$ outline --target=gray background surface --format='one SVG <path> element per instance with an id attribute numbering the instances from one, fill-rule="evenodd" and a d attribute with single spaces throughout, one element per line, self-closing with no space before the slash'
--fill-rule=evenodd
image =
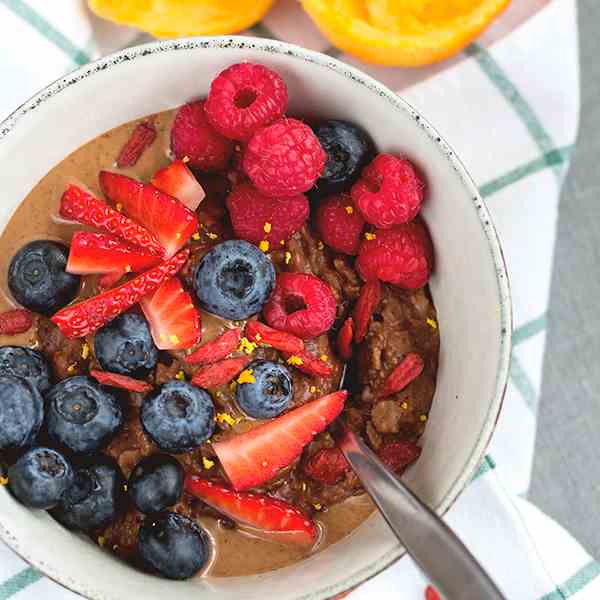
<path id="1" fill-rule="evenodd" d="M 600 461 L 600 310 L 600 40 L 598 33 L 600 22 L 600 2 L 596 0 L 579 0 L 582 99 L 580 133 L 571 169 L 562 194 L 550 307 L 548 315 L 547 349 L 539 414 L 533 477 L 529 497 L 533 502 L 568 529 L 596 558 L 600 558 Z M 556 82 L 560 86 L 560 72 Z"/>

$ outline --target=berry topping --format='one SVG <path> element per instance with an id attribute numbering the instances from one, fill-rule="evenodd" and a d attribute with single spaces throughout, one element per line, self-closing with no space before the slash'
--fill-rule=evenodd
<path id="1" fill-rule="evenodd" d="M 236 327 L 230 329 L 215 339 L 203 345 L 184 359 L 189 364 L 209 364 L 217 362 L 227 357 L 232 352 L 238 348 L 241 336 L 241 330 Z"/>
<path id="2" fill-rule="evenodd" d="M 413 166 L 408 160 L 399 158 L 390 154 L 380 154 L 364 170 L 360 178 L 352 188 L 351 193 L 357 207 L 367 222 L 377 227 L 385 229 L 411 221 L 419 212 L 423 199 L 423 184 L 419 178 Z"/>
<path id="3" fill-rule="evenodd" d="M 275 72 L 260 64 L 241 63 L 232 65 L 223 71 L 213 80 L 205 106 L 206 116 L 215 129 L 224 136 L 235 140 L 246 141 L 253 133 L 283 116 L 287 107 L 288 97 L 286 85 L 281 77 Z"/>
<path id="4" fill-rule="evenodd" d="M 354 334 L 356 343 L 361 343 L 366 336 L 371 319 L 380 301 L 382 293 L 382 287 L 378 280 L 368 282 L 362 286 L 359 296 L 354 309 L 354 318 L 356 325 Z"/>
<path id="5" fill-rule="evenodd" d="M 272 198 L 265 195 L 248 183 L 242 183 L 235 187 L 226 200 L 228 210 L 236 237 L 258 244 L 262 241 L 267 240 L 272 248 L 280 245 L 281 241 L 286 241 L 303 226 L 309 215 L 309 203 L 305 196 L 301 194 L 284 199 Z"/>
<path id="6" fill-rule="evenodd" d="M 335 251 L 351 255 L 357 254 L 365 222 L 360 214 L 355 210 L 353 200 L 348 195 L 339 195 L 330 197 L 321 201 L 316 211 L 315 224 L 317 230 L 324 243 Z"/>
<path id="7" fill-rule="evenodd" d="M 266 361 L 255 361 L 248 366 L 248 372 L 251 376 L 251 381 L 239 383 L 236 388 L 236 400 L 241 409 L 248 415 L 256 419 L 269 419 L 279 415 L 291 406 L 293 398 L 293 382 L 288 370 L 283 364 Z"/>
<path id="8" fill-rule="evenodd" d="M 51 386 L 51 378 L 50 367 L 46 359 L 42 353 L 28 348 L 17 346 L 4 346 L 0 348 L 0 376 L 10 375 L 25 379 L 36 387 L 43 395 Z"/>
<path id="9" fill-rule="evenodd" d="M 322 174 L 324 169 L 326 154 L 309 126 L 296 119 L 282 119 L 254 133 L 245 150 L 243 160 L 243 169 L 258 190 L 269 196 L 280 198 L 292 197 L 308 191 Z"/>
<path id="10" fill-rule="evenodd" d="M 407 223 L 388 230 L 376 230 L 371 239 L 363 240 L 360 247 L 356 265 L 358 272 L 365 281 L 371 281 L 376 279 L 393 284 L 406 289 L 415 289 L 425 286 L 429 278 L 433 262 L 433 252 L 429 234 L 421 223 Z"/>
<path id="11" fill-rule="evenodd" d="M 184 470 L 178 461 L 169 455 L 161 454 L 154 454 L 143 459 L 134 467 L 128 482 L 128 489 L 130 497 L 137 508 L 144 513 L 153 513 L 160 512 L 178 503 L 183 492 Z"/>
<path id="12" fill-rule="evenodd" d="M 58 326 L 63 334 L 69 338 L 75 338 L 82 337 L 98 329 L 134 305 L 143 297 L 153 292 L 167 279 L 171 278 L 183 267 L 189 255 L 189 250 L 184 250 L 150 270 L 119 286 L 83 301 L 63 309 L 54 315 L 51 320 Z"/>
<path id="13" fill-rule="evenodd" d="M 34 441 L 40 429 L 44 414 L 44 402 L 38 389 L 29 381 L 10 375 L 0 375 L 0 450 L 30 446 Z"/>
<path id="14" fill-rule="evenodd" d="M 313 355 L 305 349 L 304 351 L 291 355 L 287 353 L 283 354 L 288 364 L 293 366 L 302 372 L 309 375 L 318 377 L 327 378 L 331 377 L 333 373 L 332 369 L 326 360 L 323 360 L 324 357 L 318 357 Z"/>
<path id="15" fill-rule="evenodd" d="M 391 442 L 381 447 L 377 453 L 379 457 L 387 467 L 400 474 L 409 466 L 418 459 L 421 453 L 421 448 L 412 442 L 404 440 L 402 441 Z"/>
<path id="16" fill-rule="evenodd" d="M 137 313 L 123 313 L 96 332 L 94 346 L 96 357 L 103 369 L 119 374 L 137 377 L 143 377 L 156 365 L 158 354 L 157 349 L 152 339 L 148 325 L 144 317 Z"/>
<path id="17" fill-rule="evenodd" d="M 192 383 L 196 386 L 203 388 L 214 388 L 228 383 L 242 371 L 247 366 L 250 361 L 249 357 L 243 356 L 241 357 L 225 359 L 215 363 L 202 367 L 195 372 L 192 379 Z"/>
<path id="18" fill-rule="evenodd" d="M 210 312 L 227 319 L 240 320 L 245 319 L 259 312 L 272 291 L 275 279 L 275 270 L 271 262 L 256 246 L 241 240 L 230 240 L 217 245 L 204 256 L 194 273 L 194 288 L 201 307 Z"/>
<path id="19" fill-rule="evenodd" d="M 179 514 L 170 512 L 166 512 L 147 516 L 140 527 L 138 545 L 138 551 L 145 564 L 165 577 L 174 580 L 182 580 L 190 578 L 203 568 L 210 558 L 210 539 L 204 529 L 190 519 Z"/>
<path id="20" fill-rule="evenodd" d="M 424 366 L 424 362 L 420 355 L 413 353 L 407 353 L 400 362 L 387 377 L 384 383 L 382 398 L 398 392 L 402 390 L 406 387 L 422 373 Z"/>
<path id="21" fill-rule="evenodd" d="M 9 489 L 15 498 L 21 503 L 28 507 L 40 509 L 50 509 L 57 505 L 65 491 L 71 484 L 73 477 L 72 467 L 63 455 L 55 450 L 43 447 L 37 447 L 27 451 L 8 470 Z"/>
<path id="22" fill-rule="evenodd" d="M 185 483 L 185 488 L 188 493 L 198 498 L 219 512 L 239 523 L 264 531 L 277 532 L 275 539 L 280 542 L 288 542 L 311 547 L 316 541 L 318 533 L 315 523 L 296 507 L 281 500 L 262 494 L 234 491 L 217 482 L 211 481 L 195 476 L 187 476 Z"/>
<path id="23" fill-rule="evenodd" d="M 122 205 L 124 212 L 133 219 L 146 225 L 151 232 L 156 236 L 164 249 L 167 257 L 173 256 L 177 251 L 185 245 L 190 238 L 198 229 L 198 222 L 194 213 L 187 208 L 179 201 L 149 184 L 145 184 L 127 176 L 107 171 L 101 171 L 99 176 L 101 188 L 106 196 L 116 203 Z"/>
<path id="24" fill-rule="evenodd" d="M 216 171 L 224 169 L 228 162 L 233 149 L 233 143 L 214 130 L 208 121 L 205 112 L 205 104 L 202 100 L 184 105 L 177 111 L 171 132 L 171 148 L 176 158 L 181 159 L 188 158 L 190 167 L 203 171 Z"/>
<path id="25" fill-rule="evenodd" d="M 61 199 L 59 214 L 63 218 L 98 228 L 116 236 L 146 251 L 158 256 L 162 255 L 164 251 L 158 240 L 148 230 L 136 223 L 94 196 L 78 187 L 69 184 Z"/>
<path id="26" fill-rule="evenodd" d="M 442 600 L 441 597 L 437 591 L 433 586 L 429 585 L 428 585 L 425 591 L 425 600 Z"/>
<path id="27" fill-rule="evenodd" d="M 105 388 L 101 386 L 92 378 L 83 376 L 75 376 L 61 381 L 50 389 L 46 396 L 47 404 L 46 415 L 48 434 L 52 440 L 74 453 L 90 453 L 95 452 L 106 446 L 121 428 L 123 421 L 123 411 L 117 398 Z"/>
<path id="28" fill-rule="evenodd" d="M 271 297 L 264 306 L 263 312 L 265 319 L 270 326 L 293 334 L 303 339 L 308 339 L 316 337 L 328 331 L 333 324 L 336 316 L 336 301 L 330 288 L 325 282 L 313 275 L 301 273 L 288 273 L 284 272 L 277 275 L 275 289 Z"/>
<path id="29" fill-rule="evenodd" d="M 280 351 L 295 354 L 303 352 L 304 348 L 304 344 L 303 340 L 296 336 L 289 333 L 272 328 L 256 320 L 252 320 L 247 323 L 245 332 L 248 339 L 258 344 L 272 347 Z"/>
<path id="30" fill-rule="evenodd" d="M 187 452 L 202 445 L 213 433 L 215 412 L 211 397 L 207 392 L 183 381 L 170 381 L 145 397 L 140 410 L 140 420 L 145 431 L 160 449 L 175 454 Z"/>
<path id="31" fill-rule="evenodd" d="M 101 384 L 126 390 L 139 393 L 144 393 L 149 391 L 152 389 L 152 385 L 146 382 L 123 375 L 105 371 L 91 370 L 89 374 Z"/>
<path id="32" fill-rule="evenodd" d="M 348 317 L 344 322 L 338 333 L 337 340 L 337 349 L 340 357 L 345 361 L 349 361 L 352 357 L 353 352 L 352 347 L 352 342 L 354 335 L 354 321 L 352 317 Z"/>
<path id="33" fill-rule="evenodd" d="M 70 273 L 81 275 L 96 273 L 100 274 L 111 273 L 117 273 L 120 278 L 124 273 L 144 271 L 157 265 L 162 261 L 159 257 L 140 248 L 132 245 L 111 234 L 76 231 L 72 238 L 66 270 Z"/>
<path id="34" fill-rule="evenodd" d="M 340 120 L 327 120 L 314 127 L 315 134 L 327 156 L 324 172 L 317 182 L 313 192 L 320 197 L 349 190 L 351 185 L 357 180 L 362 170 L 372 157 L 374 145 L 369 135 L 361 128 L 351 122 Z"/>
<path id="35" fill-rule="evenodd" d="M 66 246 L 53 241 L 40 240 L 28 243 L 17 252 L 10 263 L 8 274 L 8 285 L 11 292 L 18 303 L 31 310 L 46 315 L 50 315 L 71 302 L 77 295 L 80 285 L 80 277 L 66 272 L 68 250 Z"/>
<path id="36" fill-rule="evenodd" d="M 30 329 L 33 324 L 33 315 L 30 311 L 23 309 L 15 309 L 0 313 L 0 335 L 13 335 L 26 332 Z"/>
<path id="37" fill-rule="evenodd" d="M 177 199 L 185 206 L 192 211 L 196 210 L 206 195 L 204 190 L 191 171 L 184 160 L 176 160 L 166 167 L 156 172 L 150 183 L 163 192 Z"/>
<path id="38" fill-rule="evenodd" d="M 75 469 L 73 482 L 63 495 L 61 502 L 52 514 L 60 522 L 71 530 L 80 530 L 89 532 L 106 527 L 117 520 L 125 507 L 124 477 L 120 469 L 113 459 L 102 455 L 98 455 L 89 460 L 85 465 Z"/>
<path id="39" fill-rule="evenodd" d="M 171 349 L 187 349 L 195 345 L 199 340 L 201 332 L 200 314 L 194 305 L 191 297 L 183 288 L 179 279 L 175 277 L 166 281 L 153 293 L 141 299 L 140 305 L 150 325 L 152 336 L 157 347 L 162 350 Z"/>
<path id="40" fill-rule="evenodd" d="M 344 477 L 345 473 L 349 471 L 350 467 L 343 454 L 339 448 L 335 447 L 331 448 L 324 448 L 311 457 L 304 467 L 305 473 L 310 477 L 315 480 L 329 485 L 333 485 L 341 481 Z"/>
<path id="41" fill-rule="evenodd" d="M 148 119 L 138 124 L 133 130 L 130 137 L 121 150 L 118 156 L 116 163 L 119 168 L 128 167 L 135 165 L 147 147 L 153 143 L 157 134 L 156 129 L 152 121 Z"/>
<path id="42" fill-rule="evenodd" d="M 301 453 L 305 445 L 309 443 L 316 434 L 324 430 L 341 413 L 347 395 L 347 391 L 339 391 L 306 404 L 240 435 L 213 444 L 214 449 L 229 479 L 235 489 L 240 490 L 260 485 L 271 479 L 283 468 L 291 464 Z"/>

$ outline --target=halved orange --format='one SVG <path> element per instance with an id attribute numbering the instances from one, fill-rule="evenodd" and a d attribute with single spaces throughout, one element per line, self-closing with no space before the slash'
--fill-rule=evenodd
<path id="1" fill-rule="evenodd" d="M 445 59 L 460 51 L 490 24 L 499 13 L 506 8 L 511 0 L 301 0 L 302 5 L 328 39 L 339 48 L 367 62 L 391 66 L 421 66 Z"/>
<path id="2" fill-rule="evenodd" d="M 120 24 L 136 27 L 157 37 L 178 37 L 196 35 L 214 35 L 235 33 L 252 26 L 261 20 L 273 4 L 275 0 L 237 0 L 229 2 L 222 0 L 88 0 L 90 8 L 99 16 Z"/>

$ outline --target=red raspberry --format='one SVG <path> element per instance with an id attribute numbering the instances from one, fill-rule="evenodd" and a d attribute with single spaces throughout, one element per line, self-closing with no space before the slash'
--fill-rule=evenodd
<path id="1" fill-rule="evenodd" d="M 357 254 L 360 241 L 365 222 L 354 206 L 352 199 L 347 195 L 336 195 L 323 200 L 317 208 L 315 224 L 320 236 L 324 243 L 336 251 L 351 255 Z"/>
<path id="2" fill-rule="evenodd" d="M 287 107 L 288 95 L 286 86 L 282 78 L 275 72 L 260 64 L 240 63 L 231 66 L 220 73 L 212 82 L 205 109 L 209 121 L 218 132 L 230 139 L 246 141 L 259 129 L 282 117 Z"/>
<path id="3" fill-rule="evenodd" d="M 249 141 L 244 154 L 243 167 L 245 172 L 257 188 L 266 195 L 281 198 L 290 197 L 308 191 L 322 174 L 327 156 L 310 127 L 299 120 L 284 118 L 256 132 Z"/>
<path id="4" fill-rule="evenodd" d="M 343 479 L 346 472 L 351 469 L 343 454 L 337 446 L 332 448 L 324 448 L 311 457 L 304 467 L 304 471 L 308 476 L 317 481 L 330 485 L 334 485 Z"/>
<path id="5" fill-rule="evenodd" d="M 396 226 L 392 229 L 382 230 L 376 230 L 373 239 L 363 241 L 360 246 L 356 266 L 360 275 L 366 282 L 377 279 L 394 284 L 407 289 L 417 289 L 427 284 L 433 264 L 433 253 L 431 241 L 428 232 L 422 224 L 414 222 Z"/>
<path id="6" fill-rule="evenodd" d="M 210 125 L 206 117 L 203 100 L 184 105 L 177 111 L 171 131 L 171 148 L 177 159 L 189 158 L 189 166 L 204 171 L 218 171 L 224 169 L 231 155 L 233 148 L 233 143 L 215 131 Z"/>
<path id="7" fill-rule="evenodd" d="M 401 474 L 409 466 L 418 459 L 421 453 L 421 448 L 412 442 L 405 440 L 388 443 L 379 449 L 377 453 L 384 464 L 397 473 Z"/>
<path id="8" fill-rule="evenodd" d="M 301 194 L 285 199 L 272 198 L 264 195 L 251 185 L 246 182 L 235 187 L 226 200 L 232 224 L 236 237 L 257 244 L 262 240 L 267 240 L 273 245 L 279 246 L 281 240 L 287 240 L 302 227 L 309 215 L 309 204 L 307 198 Z"/>
<path id="9" fill-rule="evenodd" d="M 267 324 L 276 329 L 286 331 L 304 339 L 314 338 L 328 331 L 332 326 L 336 316 L 336 300 L 328 285 L 316 276 L 309 274 L 284 272 L 277 275 L 275 289 L 262 310 Z"/>
<path id="10" fill-rule="evenodd" d="M 419 178 L 413 166 L 408 160 L 399 158 L 390 154 L 379 154 L 363 171 L 360 179 L 354 185 L 351 190 L 351 194 L 359 210 L 367 222 L 377 227 L 385 229 L 411 221 L 419 212 L 423 199 L 423 183 Z"/>

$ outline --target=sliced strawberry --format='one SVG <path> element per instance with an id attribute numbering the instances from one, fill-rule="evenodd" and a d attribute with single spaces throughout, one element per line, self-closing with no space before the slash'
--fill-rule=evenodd
<path id="1" fill-rule="evenodd" d="M 150 391 L 152 389 L 152 385 L 147 382 L 136 379 L 120 374 L 105 371 L 95 370 L 91 370 L 89 374 L 101 384 L 124 389 L 130 391 L 142 393 Z"/>
<path id="2" fill-rule="evenodd" d="M 238 348 L 241 337 L 241 330 L 237 327 L 227 331 L 217 338 L 207 343 L 185 358 L 185 362 L 189 364 L 209 364 L 217 362 L 227 357 L 232 352 Z"/>
<path id="3" fill-rule="evenodd" d="M 70 273 L 81 275 L 95 273 L 101 274 L 108 273 L 117 273 L 139 272 L 153 267 L 162 262 L 160 258 L 126 242 L 111 234 L 76 231 L 72 238 L 66 271 Z"/>
<path id="4" fill-rule="evenodd" d="M 146 229 L 125 216 L 91 194 L 74 185 L 69 185 L 61 198 L 59 213 L 63 218 L 95 227 L 115 235 L 153 254 L 161 256 L 165 252 L 158 240 Z"/>
<path id="5" fill-rule="evenodd" d="M 117 204 L 121 204 L 125 213 L 138 222 L 144 224 L 158 239 L 165 250 L 166 257 L 173 256 L 179 249 L 185 245 L 194 232 L 198 231 L 198 222 L 195 214 L 176 199 L 153 186 L 119 174 L 101 170 L 99 177 L 101 187 L 105 195 Z"/>
<path id="6" fill-rule="evenodd" d="M 254 320 L 248 322 L 246 326 L 245 333 L 250 340 L 260 344 L 268 345 L 280 351 L 295 354 L 303 352 L 304 348 L 304 343 L 302 339 L 292 334 L 272 328 L 258 321 Z"/>
<path id="7" fill-rule="evenodd" d="M 318 433 L 322 431 L 341 413 L 347 395 L 347 391 L 338 391 L 306 404 L 249 431 L 212 445 L 229 479 L 235 489 L 240 490 L 260 485 L 270 480 L 283 468 L 291 464 L 301 453 L 303 449 L 313 438 Z"/>
<path id="8" fill-rule="evenodd" d="M 162 350 L 187 349 L 195 345 L 199 340 L 201 332 L 201 326 L 200 315 L 194 304 L 190 295 L 184 290 L 180 281 L 177 277 L 165 281 L 157 290 L 140 300 L 140 305 L 150 325 L 152 336 L 157 347 Z"/>
<path id="9" fill-rule="evenodd" d="M 250 362 L 250 357 L 245 356 L 241 357 L 226 359 L 201 368 L 194 373 L 192 380 L 192 384 L 204 388 L 212 388 L 227 384 L 235 378 Z"/>
<path id="10" fill-rule="evenodd" d="M 155 173 L 150 183 L 160 190 L 177 199 L 189 209 L 195 211 L 198 207 L 206 195 L 204 190 L 184 161 L 185 160 L 175 160 L 171 164 Z"/>
<path id="11" fill-rule="evenodd" d="M 191 475 L 186 477 L 185 484 L 186 491 L 221 513 L 239 523 L 258 529 L 271 532 L 277 532 L 276 540 L 284 542 L 289 542 L 311 547 L 317 539 L 318 531 L 315 523 L 296 507 L 286 502 L 273 498 L 268 495 L 235 491 L 219 483 Z"/>
<path id="12" fill-rule="evenodd" d="M 166 261 L 119 286 L 76 304 L 70 305 L 62 309 L 53 316 L 51 320 L 58 326 L 63 334 L 69 338 L 80 338 L 96 330 L 135 304 L 144 296 L 153 292 L 166 280 L 172 277 L 183 267 L 189 256 L 189 250 L 184 250 Z"/>

